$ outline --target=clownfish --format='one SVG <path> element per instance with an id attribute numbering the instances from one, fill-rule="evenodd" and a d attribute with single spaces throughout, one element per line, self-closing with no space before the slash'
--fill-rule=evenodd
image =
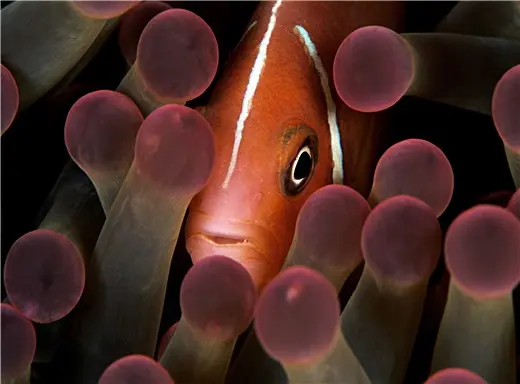
<path id="1" fill-rule="evenodd" d="M 355 29 L 368 25 L 380 25 L 400 31 L 405 8 L 401 2 L 303 2 L 278 0 L 260 4 L 253 16 L 252 21 L 234 52 L 203 113 L 214 130 L 216 141 L 215 167 L 207 185 L 194 199 L 190 205 L 186 227 L 186 247 L 194 263 L 207 256 L 224 255 L 238 261 L 249 271 L 258 290 L 262 289 L 281 269 L 293 238 L 297 216 L 301 207 L 312 192 L 330 183 L 347 184 L 367 196 L 371 187 L 381 130 L 377 115 L 356 112 L 341 102 L 334 88 L 332 74 L 334 57 L 343 39 Z"/>

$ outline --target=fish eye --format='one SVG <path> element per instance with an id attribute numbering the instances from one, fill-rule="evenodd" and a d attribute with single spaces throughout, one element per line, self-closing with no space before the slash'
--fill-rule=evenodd
<path id="1" fill-rule="evenodd" d="M 292 161 L 285 174 L 284 187 L 284 191 L 286 194 L 291 196 L 296 195 L 303 190 L 310 180 L 315 168 L 317 157 L 316 149 L 317 149 L 316 143 L 310 138 L 308 138 L 299 149 L 297 154 Z"/>

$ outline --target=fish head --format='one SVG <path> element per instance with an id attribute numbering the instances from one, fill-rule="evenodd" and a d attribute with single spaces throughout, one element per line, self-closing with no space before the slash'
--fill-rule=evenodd
<path id="1" fill-rule="evenodd" d="M 216 167 L 206 188 L 195 197 L 190 206 L 187 224 L 187 249 L 194 262 L 211 255 L 224 255 L 239 261 L 250 273 L 257 287 L 262 287 L 279 272 L 282 266 L 292 240 L 297 216 L 302 205 L 311 193 L 322 186 L 330 183 L 330 167 L 326 164 L 328 156 L 319 139 L 319 135 L 312 126 L 297 119 L 281 123 L 256 139 L 246 137 L 243 144 L 248 156 L 239 156 L 233 175 L 226 187 L 224 183 L 228 172 L 228 161 L 225 157 L 231 150 L 224 141 L 217 144 L 217 148 L 224 149 L 217 152 Z"/>
<path id="2" fill-rule="evenodd" d="M 240 49 L 212 95 L 212 100 L 205 110 L 205 116 L 214 130 L 216 141 L 215 167 L 207 185 L 194 199 L 190 206 L 186 230 L 187 248 L 194 262 L 211 255 L 226 255 L 238 261 L 250 272 L 257 287 L 262 287 L 280 271 L 292 241 L 296 221 L 300 208 L 312 192 L 332 181 L 332 162 L 326 104 L 319 78 L 308 63 L 309 59 L 296 36 L 292 35 L 292 42 L 281 42 L 291 30 L 274 30 L 265 60 L 253 97 L 246 100 L 255 62 L 266 25 L 260 21 L 251 31 L 249 38 L 242 40 Z M 271 55 L 277 55 L 276 64 L 270 61 Z"/>

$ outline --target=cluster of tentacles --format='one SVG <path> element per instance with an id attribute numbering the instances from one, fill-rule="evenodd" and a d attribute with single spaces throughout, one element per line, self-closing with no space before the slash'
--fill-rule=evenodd
<path id="1" fill-rule="evenodd" d="M 480 204 L 460 213 L 443 236 L 438 220 L 450 203 L 456 183 L 450 162 L 439 147 L 425 140 L 409 139 L 390 146 L 377 163 L 371 194 L 365 197 L 346 185 L 329 185 L 313 193 L 300 211 L 291 248 L 281 272 L 259 293 L 245 267 L 223 254 L 198 261 L 183 278 L 180 293 L 181 319 L 157 342 L 172 258 L 189 202 L 205 186 L 214 165 L 215 137 L 209 124 L 200 112 L 184 105 L 208 90 L 218 70 L 219 52 L 215 35 L 206 22 L 194 13 L 159 2 L 36 2 L 16 1 L 2 9 L 1 127 L 3 135 L 20 113 L 56 87 L 67 87 L 116 30 L 129 71 L 115 90 L 98 90 L 80 97 L 69 110 L 63 135 L 70 158 L 52 191 L 39 227 L 19 238 L 10 248 L 3 271 L 7 297 L 1 305 L 2 382 L 30 383 L 32 364 L 62 359 L 66 365 L 53 382 L 82 383 L 316 383 L 403 383 L 423 313 L 429 279 L 442 257 L 451 277 L 427 383 L 507 384 L 516 382 L 515 326 L 512 293 L 520 281 L 520 190 L 513 194 L 506 207 Z M 518 2 L 460 2 L 433 33 L 398 33 L 380 26 L 365 26 L 346 36 L 335 57 L 333 79 L 336 91 L 347 106 L 362 112 L 378 112 L 393 106 L 402 96 L 411 95 L 491 115 L 505 151 L 516 188 L 520 188 L 520 9 Z M 343 311 L 337 297 L 345 282 L 363 264 L 362 273 Z"/>

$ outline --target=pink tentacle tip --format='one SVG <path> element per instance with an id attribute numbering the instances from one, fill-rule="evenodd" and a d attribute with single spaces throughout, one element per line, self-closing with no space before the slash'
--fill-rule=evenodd
<path id="1" fill-rule="evenodd" d="M 147 24 L 142 33 L 138 44 L 136 64 L 138 72 L 147 88 L 160 100 L 164 102 L 185 102 L 193 99 L 202 94 L 209 86 L 216 75 L 219 57 L 217 41 L 211 29 L 202 18 L 189 11 L 180 9 L 173 9 L 161 13 L 156 16 Z"/>
<path id="2" fill-rule="evenodd" d="M 99 384 L 124 384 L 139 383 L 162 384 L 174 384 L 167 371 L 157 362 L 147 356 L 141 355 L 130 355 L 120 359 L 111 364 L 104 372 L 99 380 Z"/>
<path id="3" fill-rule="evenodd" d="M 356 30 L 346 37 L 340 46 L 336 54 L 333 67 L 333 77 L 336 90 L 341 99 L 351 108 L 363 112 L 374 112 L 386 109 L 395 104 L 408 90 L 414 78 L 413 52 L 406 41 L 397 33 L 387 28 L 380 26 L 367 26 Z"/>
<path id="4" fill-rule="evenodd" d="M 7 256 L 4 271 L 4 280 L 7 294 L 12 304 L 16 308 L 28 318 L 38 323 L 49 323 L 60 319 L 67 315 L 77 304 L 83 292 L 85 281 L 85 271 L 83 259 L 75 245 L 66 237 L 54 231 L 44 229 L 40 229 L 25 234 L 14 243 Z"/>
<path id="5" fill-rule="evenodd" d="M 507 206 L 508 210 L 512 212 L 516 217 L 520 219 L 520 189 L 518 189 L 511 197 Z"/>
<path id="6" fill-rule="evenodd" d="M 165 352 L 168 345 L 175 332 L 179 322 L 176 322 L 166 331 L 161 339 L 159 346 L 157 350 L 157 360 L 160 360 Z"/>
<path id="7" fill-rule="evenodd" d="M 0 356 L 2 370 L 1 371 L 2 380 L 9 380 L 17 378 L 24 374 L 29 367 L 34 357 L 36 346 L 36 333 L 33 324 L 20 313 L 10 305 L 2 303 L 0 312 L 1 336 L 0 342 L 2 352 Z"/>
<path id="8" fill-rule="evenodd" d="M 189 194 L 194 194 L 200 191 L 206 184 L 212 171 L 215 154 L 214 134 L 209 124 L 200 113 L 187 107 L 172 104 L 161 107 L 154 111 L 145 119 L 137 136 L 135 148 L 135 163 L 137 172 L 161 189 L 183 191 Z"/>
<path id="9" fill-rule="evenodd" d="M 402 194 L 413 196 L 423 201 L 433 209 L 438 217 L 444 212 L 451 200 L 454 188 L 454 177 L 451 164 L 440 148 L 427 141 L 418 139 L 407 139 L 392 146 L 382 155 L 376 167 L 372 192 L 375 199 L 380 202 L 390 197 Z"/>
<path id="10" fill-rule="evenodd" d="M 308 363 L 320 358 L 332 348 L 338 336 L 340 311 L 335 288 L 326 278 L 314 270 L 305 267 L 297 266 L 284 270 L 266 286 L 260 298 L 257 306 L 254 326 L 259 340 L 266 352 L 274 358 L 284 363 L 293 364 Z"/>
<path id="11" fill-rule="evenodd" d="M 82 0 L 72 0 L 73 6 L 81 13 L 88 17 L 95 19 L 111 19 L 120 16 L 133 7 L 139 4 L 141 1 L 135 1 L 109 0 L 105 1 L 101 0 L 88 1 Z"/>
<path id="12" fill-rule="evenodd" d="M 360 242 L 362 227 L 370 211 L 370 207 L 365 199 L 356 191 L 349 187 L 341 185 L 328 185 L 317 190 L 309 197 L 302 207 L 298 216 L 295 234 L 298 241 L 302 243 L 309 254 L 332 265 L 341 266 L 346 264 L 355 267 L 362 259 Z"/>
<path id="13" fill-rule="evenodd" d="M 68 114 L 65 125 L 65 142 L 69 154 L 81 168 L 93 171 L 106 172 L 118 171 L 122 167 L 126 172 L 132 163 L 136 135 L 143 121 L 143 116 L 133 101 L 127 96 L 117 92 L 106 90 L 100 90 L 88 94 L 80 98 L 71 108 Z"/>
<path id="14" fill-rule="evenodd" d="M 425 384 L 488 384 L 485 380 L 478 375 L 466 369 L 460 368 L 448 368 L 437 372 L 428 379 Z"/>
<path id="15" fill-rule="evenodd" d="M 494 91 L 492 101 L 492 115 L 495 126 L 501 138 L 507 146 L 516 152 L 520 152 L 520 64 L 508 70 L 500 79 L 497 84 Z"/>
<path id="16" fill-rule="evenodd" d="M 211 256 L 203 259 L 195 264 L 188 272 L 181 285 L 180 302 L 183 316 L 188 324 L 207 337 L 219 340 L 229 340 L 237 337 L 246 330 L 253 318 L 256 301 L 256 292 L 251 276 L 239 263 L 225 256 Z"/>
<path id="17" fill-rule="evenodd" d="M 121 52 L 127 62 L 127 64 L 131 66 L 136 60 L 138 43 L 141 35 L 148 22 L 161 12 L 171 9 L 171 6 L 161 1 L 145 1 L 135 7 L 122 16 L 119 30 L 118 41 Z"/>
<path id="18" fill-rule="evenodd" d="M 378 278 L 403 286 L 414 285 L 427 280 L 434 269 L 441 254 L 442 242 L 442 233 L 434 211 L 430 207 L 420 200 L 410 196 L 401 195 L 387 199 L 376 207 L 368 217 L 363 228 L 361 243 L 366 265 Z"/>
<path id="19" fill-rule="evenodd" d="M 16 81 L 10 71 L 2 64 L 1 67 L 1 133 L 3 134 L 11 125 L 18 111 L 19 105 L 19 90 Z"/>
<path id="20" fill-rule="evenodd" d="M 460 214 L 447 230 L 444 248 L 447 268 L 452 278 L 463 291 L 472 296 L 481 299 L 499 297 L 511 292 L 520 281 L 520 221 L 508 210 L 500 207 L 488 205 L 478 205 Z"/>
<path id="21" fill-rule="evenodd" d="M 514 192 L 507 190 L 501 190 L 499 191 L 494 191 L 479 198 L 476 204 L 481 204 L 496 205 L 502 207 L 507 207 L 512 197 Z"/>

